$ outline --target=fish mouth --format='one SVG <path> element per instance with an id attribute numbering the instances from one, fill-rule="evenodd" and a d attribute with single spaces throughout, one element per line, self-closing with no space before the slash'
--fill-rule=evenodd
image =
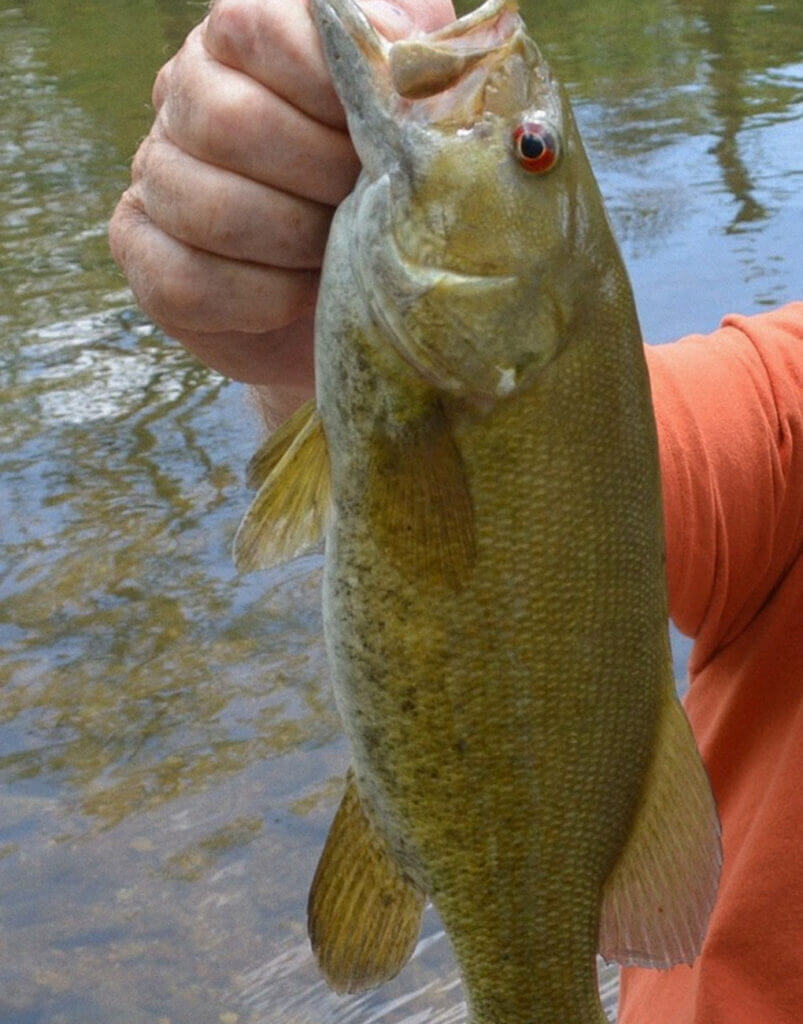
<path id="1" fill-rule="evenodd" d="M 407 99 L 426 99 L 452 88 L 470 71 L 490 58 L 503 58 L 521 25 L 516 0 L 488 0 L 485 4 L 458 20 L 424 36 L 394 42 L 390 47 L 388 57 L 391 79 L 398 95 Z"/>
<path id="2" fill-rule="evenodd" d="M 335 18 L 350 37 L 371 70 L 376 97 L 395 115 L 413 116 L 418 120 L 438 121 L 449 113 L 449 105 L 461 108 L 460 115 L 464 120 L 470 106 L 475 114 L 480 112 L 481 82 L 505 60 L 525 36 L 517 0 L 488 0 L 475 10 L 436 30 L 392 42 L 384 37 L 369 21 L 355 0 L 313 0 L 317 18 Z M 428 104 L 424 101 L 440 98 L 445 101 L 447 92 L 449 103 Z"/>

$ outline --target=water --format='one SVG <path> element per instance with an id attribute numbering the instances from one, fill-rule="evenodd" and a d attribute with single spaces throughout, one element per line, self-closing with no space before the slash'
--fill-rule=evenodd
<path id="1" fill-rule="evenodd" d="M 137 141 L 147 129 L 152 75 L 204 8 L 186 0 L 25 0 L 0 5 L 0 327 L 2 333 L 0 431 L 0 1023 L 5 1024 L 242 1024 L 395 1021 L 411 1024 L 460 1024 L 466 1017 L 448 946 L 431 911 L 417 955 L 399 979 L 374 994 L 344 1001 L 328 993 L 314 971 L 303 932 L 306 891 L 340 787 L 347 756 L 325 679 L 314 559 L 283 573 L 239 579 L 229 563 L 229 542 L 247 500 L 241 473 L 259 432 L 240 389 L 194 363 L 138 314 L 107 250 L 104 229 Z M 570 91 L 632 275 L 646 335 L 652 342 L 713 328 L 726 311 L 753 312 L 780 304 L 800 293 L 802 57 L 797 1 L 538 0 L 529 22 Z"/>

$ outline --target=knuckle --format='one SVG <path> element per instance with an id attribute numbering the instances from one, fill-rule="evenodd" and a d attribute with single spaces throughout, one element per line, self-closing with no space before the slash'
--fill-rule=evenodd
<path id="1" fill-rule="evenodd" d="M 297 321 L 311 309 L 317 293 L 317 274 L 310 272 L 299 272 L 294 278 L 293 285 L 285 284 L 281 291 L 274 315 L 274 322 L 270 325 L 270 329 L 276 329 Z"/>
<path id="2" fill-rule="evenodd" d="M 282 52 L 288 61 L 298 65 L 309 75 L 324 71 L 324 82 L 328 78 L 322 65 L 310 52 L 309 37 L 294 26 L 294 20 L 289 16 L 287 0 L 265 0 L 262 9 L 262 17 L 264 28 L 274 50 Z M 311 17 L 307 10 L 307 18 Z"/>
<path id="3" fill-rule="evenodd" d="M 231 95 L 231 89 L 210 87 L 219 83 L 211 82 L 204 69 L 194 61 L 188 62 L 176 76 L 169 95 L 156 118 L 160 133 L 178 147 L 186 149 L 200 160 L 213 162 L 227 153 L 236 137 L 231 130 L 238 117 L 236 97 Z"/>
<path id="4" fill-rule="evenodd" d="M 126 234 L 123 209 L 124 199 L 120 199 L 109 222 L 108 233 L 109 246 L 113 257 L 120 269 L 124 269 L 126 245 Z"/>
<path id="5" fill-rule="evenodd" d="M 123 194 L 110 220 L 108 233 L 111 252 L 118 265 L 127 278 L 138 304 L 153 321 L 167 330 L 169 324 L 173 334 L 193 327 L 203 312 L 205 293 L 205 277 L 202 268 L 196 267 L 192 252 L 174 252 L 169 260 L 154 241 L 154 226 L 140 204 L 133 188 Z"/>
<path id="6" fill-rule="evenodd" d="M 195 105 L 193 134 L 199 150 L 196 156 L 207 156 L 214 162 L 219 162 L 226 165 L 236 157 L 241 145 L 241 140 L 248 137 L 251 118 L 242 94 L 237 89 L 221 89 L 208 97 L 204 103 Z"/>
<path id="7" fill-rule="evenodd" d="M 198 33 L 201 27 L 197 26 L 188 35 L 179 51 L 173 57 L 159 72 L 154 88 L 154 95 L 156 99 L 157 87 L 161 88 L 157 112 L 158 117 L 163 119 L 185 121 L 194 103 L 203 101 L 205 93 L 202 71 L 204 62 L 201 48 L 198 44 Z"/>
<path id="8" fill-rule="evenodd" d="M 204 296 L 204 286 L 200 275 L 192 265 L 191 259 L 178 257 L 167 267 L 163 267 L 158 275 L 154 276 L 152 287 L 147 295 L 137 295 L 143 308 L 157 323 L 173 325 L 175 329 L 191 328 L 195 323 L 202 305 Z"/>
<path id="9" fill-rule="evenodd" d="M 121 270 L 126 274 L 131 261 L 132 239 L 140 225 L 142 215 L 130 188 L 121 195 L 108 225 L 108 238 L 112 255 Z"/>
<path id="10" fill-rule="evenodd" d="M 170 81 L 175 63 L 175 58 L 172 58 L 160 68 L 155 78 L 152 89 L 151 95 L 151 99 L 153 107 L 158 110 L 163 103 L 170 86 Z"/>
<path id="11" fill-rule="evenodd" d="M 276 249 L 291 256 L 293 260 L 292 266 L 302 269 L 314 269 L 321 266 L 332 214 L 324 207 L 296 208 L 286 212 L 281 217 L 274 215 L 271 221 L 266 217 L 261 225 L 263 232 L 271 231 L 273 244 Z"/>
<path id="12" fill-rule="evenodd" d="M 209 248 L 215 251 L 234 253 L 249 227 L 248 223 L 243 223 L 243 219 L 237 210 L 232 210 L 230 206 L 217 196 L 209 195 L 204 205 L 201 228 L 203 237 L 208 240 Z"/>
<path id="13" fill-rule="evenodd" d="M 226 62 L 237 63 L 254 50 L 256 42 L 256 27 L 259 16 L 258 4 L 251 0 L 217 0 L 210 13 L 206 27 L 205 36 L 208 47 L 215 56 Z"/>
<path id="14" fill-rule="evenodd" d="M 146 176 L 151 146 L 151 137 L 149 134 L 140 144 L 133 157 L 131 168 L 131 178 L 134 183 Z"/>

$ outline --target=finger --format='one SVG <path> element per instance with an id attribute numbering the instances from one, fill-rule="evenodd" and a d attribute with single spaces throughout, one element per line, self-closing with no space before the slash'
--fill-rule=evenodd
<path id="1" fill-rule="evenodd" d="M 316 120 L 337 128 L 345 128 L 345 116 L 325 65 L 317 32 L 311 18 L 307 4 L 298 0 L 217 0 L 210 13 L 204 32 L 204 43 L 209 53 L 223 63 L 249 76 Z"/>
<path id="2" fill-rule="evenodd" d="M 161 127 L 174 143 L 203 162 L 211 163 L 282 190 L 334 206 L 351 190 L 359 170 L 359 162 L 347 134 L 315 121 L 246 75 L 212 60 L 197 40 L 189 37 L 185 58 L 175 72 L 179 82 L 170 91 L 159 115 Z"/>
<path id="3" fill-rule="evenodd" d="M 221 62 L 250 76 L 313 118 L 334 127 L 345 128 L 345 116 L 324 60 L 318 34 L 311 16 L 308 2 L 281 0 L 216 0 L 204 29 L 204 43 L 209 53 Z M 408 36 L 417 27 L 428 31 L 453 19 L 454 9 L 451 0 L 402 0 L 398 3 L 390 3 L 385 0 L 363 0 L 362 6 L 376 27 L 390 40 Z"/>
<path id="4" fill-rule="evenodd" d="M 110 242 L 113 254 L 127 278 L 140 306 L 155 322 L 172 331 L 210 333 L 221 331 L 260 333 L 285 326 L 308 312 L 315 300 L 318 276 L 314 271 L 275 268 L 229 259 L 195 249 L 171 237 L 150 221 L 130 190 L 123 195 L 110 224 Z"/>
<path id="5" fill-rule="evenodd" d="M 233 259 L 292 269 L 318 269 L 321 264 L 334 208 L 277 190 L 234 173 L 197 160 L 177 147 L 155 129 L 136 153 L 132 171 L 132 197 L 144 210 L 150 220 L 167 234 L 195 248 Z"/>
<path id="6" fill-rule="evenodd" d="M 410 17 L 417 28 L 428 32 L 439 28 L 455 19 L 455 10 L 453 0 L 395 0 L 394 6 L 398 5 Z M 366 5 L 373 4 L 376 0 L 367 0 Z"/>
<path id="7" fill-rule="evenodd" d="M 306 316 L 283 328 L 258 334 L 232 332 L 200 333 L 186 333 L 179 339 L 186 348 L 205 364 L 231 378 L 260 387 L 262 404 L 273 411 L 270 419 L 279 420 L 312 395 L 314 387 L 313 325 L 311 316 Z"/>
<path id="8" fill-rule="evenodd" d="M 360 5 L 367 16 L 372 23 L 387 40 L 394 40 L 409 36 L 417 26 L 405 8 L 410 5 L 390 3 L 385 0 L 360 0 Z"/>

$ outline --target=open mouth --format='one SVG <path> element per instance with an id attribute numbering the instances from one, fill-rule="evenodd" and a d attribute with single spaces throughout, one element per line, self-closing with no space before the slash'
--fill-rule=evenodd
<path id="1" fill-rule="evenodd" d="M 392 82 L 399 96 L 410 99 L 428 98 L 451 88 L 469 71 L 481 63 L 507 49 L 520 24 L 515 0 L 488 0 L 488 2 L 470 14 L 434 32 L 418 38 L 399 41 L 391 45 L 388 56 Z"/>
<path id="2" fill-rule="evenodd" d="M 488 0 L 474 11 L 433 32 L 391 42 L 374 29 L 354 0 L 317 0 L 317 4 L 337 20 L 372 68 L 377 90 L 386 94 L 386 102 L 391 106 L 399 102 L 431 99 L 451 90 L 469 76 L 476 81 L 506 57 L 523 26 L 519 16 L 517 0 Z"/>

